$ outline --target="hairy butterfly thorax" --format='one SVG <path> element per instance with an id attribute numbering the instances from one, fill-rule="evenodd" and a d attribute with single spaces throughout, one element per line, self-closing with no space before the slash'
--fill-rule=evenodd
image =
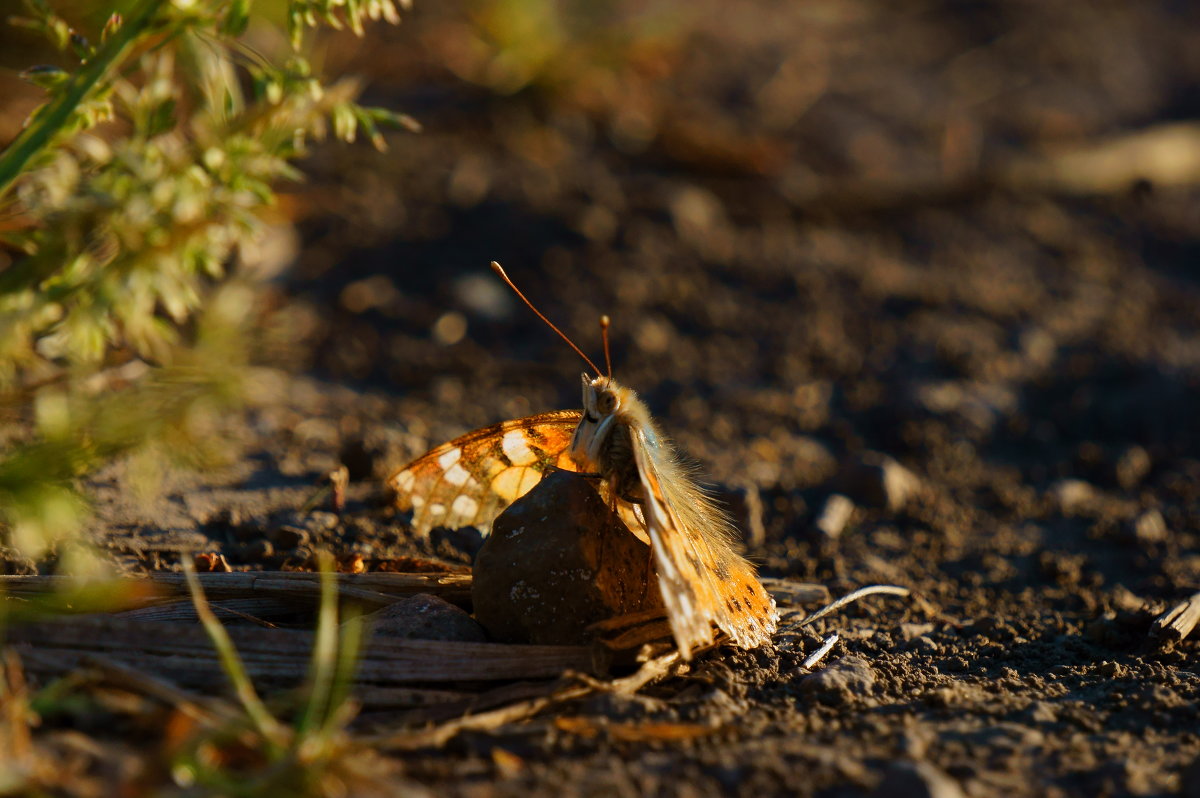
<path id="1" fill-rule="evenodd" d="M 651 422 L 647 411 L 634 392 L 620 386 L 610 377 L 598 376 L 592 380 L 585 373 L 582 377 L 584 411 L 572 437 L 570 455 L 582 471 L 600 474 L 608 481 L 612 494 L 631 502 L 640 502 L 642 486 L 638 475 L 631 428 L 635 426 L 650 428 Z"/>

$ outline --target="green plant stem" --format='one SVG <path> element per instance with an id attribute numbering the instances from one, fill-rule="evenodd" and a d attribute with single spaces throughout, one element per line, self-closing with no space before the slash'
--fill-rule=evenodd
<path id="1" fill-rule="evenodd" d="M 98 49 L 82 70 L 72 77 L 66 90 L 37 116 L 36 120 L 18 136 L 0 156 L 0 197 L 3 197 L 29 161 L 48 145 L 87 95 L 142 33 L 166 0 L 141 0 L 113 36 Z"/>
<path id="2" fill-rule="evenodd" d="M 328 703 L 337 662 L 338 638 L 338 589 L 332 556 L 327 552 L 321 552 L 318 557 L 320 570 L 321 594 L 318 620 L 309 672 L 308 699 L 297 727 L 297 737 L 302 738 L 314 728 L 323 726 L 330 709 Z"/>
<path id="3" fill-rule="evenodd" d="M 234 644 L 210 608 L 191 562 L 184 558 L 182 564 L 197 614 L 221 660 L 222 666 L 247 714 L 261 735 L 265 744 L 273 749 L 276 755 L 286 747 L 287 734 L 284 728 L 271 714 L 256 692 Z"/>

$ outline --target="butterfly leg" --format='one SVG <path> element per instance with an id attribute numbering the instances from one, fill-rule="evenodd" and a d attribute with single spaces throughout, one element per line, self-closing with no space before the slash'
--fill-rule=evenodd
<path id="1" fill-rule="evenodd" d="M 646 568 L 646 580 L 644 586 L 642 599 L 644 603 L 648 601 L 652 590 L 656 581 L 657 574 L 653 547 L 650 546 L 648 552 L 648 560 Z"/>
<path id="2" fill-rule="evenodd" d="M 563 472 L 572 473 L 578 476 L 590 479 L 599 479 L 603 477 L 603 474 L 596 472 L 579 472 L 568 469 L 562 468 L 555 464 L 550 463 L 545 466 L 546 471 Z"/>

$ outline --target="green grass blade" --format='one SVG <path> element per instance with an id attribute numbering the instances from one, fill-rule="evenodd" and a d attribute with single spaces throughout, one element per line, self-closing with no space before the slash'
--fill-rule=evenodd
<path id="1" fill-rule="evenodd" d="M 228 635 L 210 608 L 197 578 L 192 564 L 185 559 L 183 565 L 188 585 L 197 613 L 217 652 L 223 669 L 233 685 L 237 697 L 266 743 L 276 748 L 277 752 L 285 747 L 287 738 L 286 730 L 271 714 L 256 692 L 246 672 L 240 656 Z"/>
<path id="2" fill-rule="evenodd" d="M 315 727 L 323 725 L 329 708 L 329 700 L 337 665 L 338 647 L 338 586 L 332 558 L 327 552 L 321 552 L 318 556 L 321 580 L 321 597 L 307 687 L 308 697 L 302 715 L 296 726 L 297 739 L 302 738 Z"/>

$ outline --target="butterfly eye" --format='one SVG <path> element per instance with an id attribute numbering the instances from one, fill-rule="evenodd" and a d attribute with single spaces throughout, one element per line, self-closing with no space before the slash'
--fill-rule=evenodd
<path id="1" fill-rule="evenodd" d="M 603 415 L 611 414 L 616 408 L 617 403 L 616 398 L 612 393 L 601 393 L 597 399 L 597 408 Z"/>

